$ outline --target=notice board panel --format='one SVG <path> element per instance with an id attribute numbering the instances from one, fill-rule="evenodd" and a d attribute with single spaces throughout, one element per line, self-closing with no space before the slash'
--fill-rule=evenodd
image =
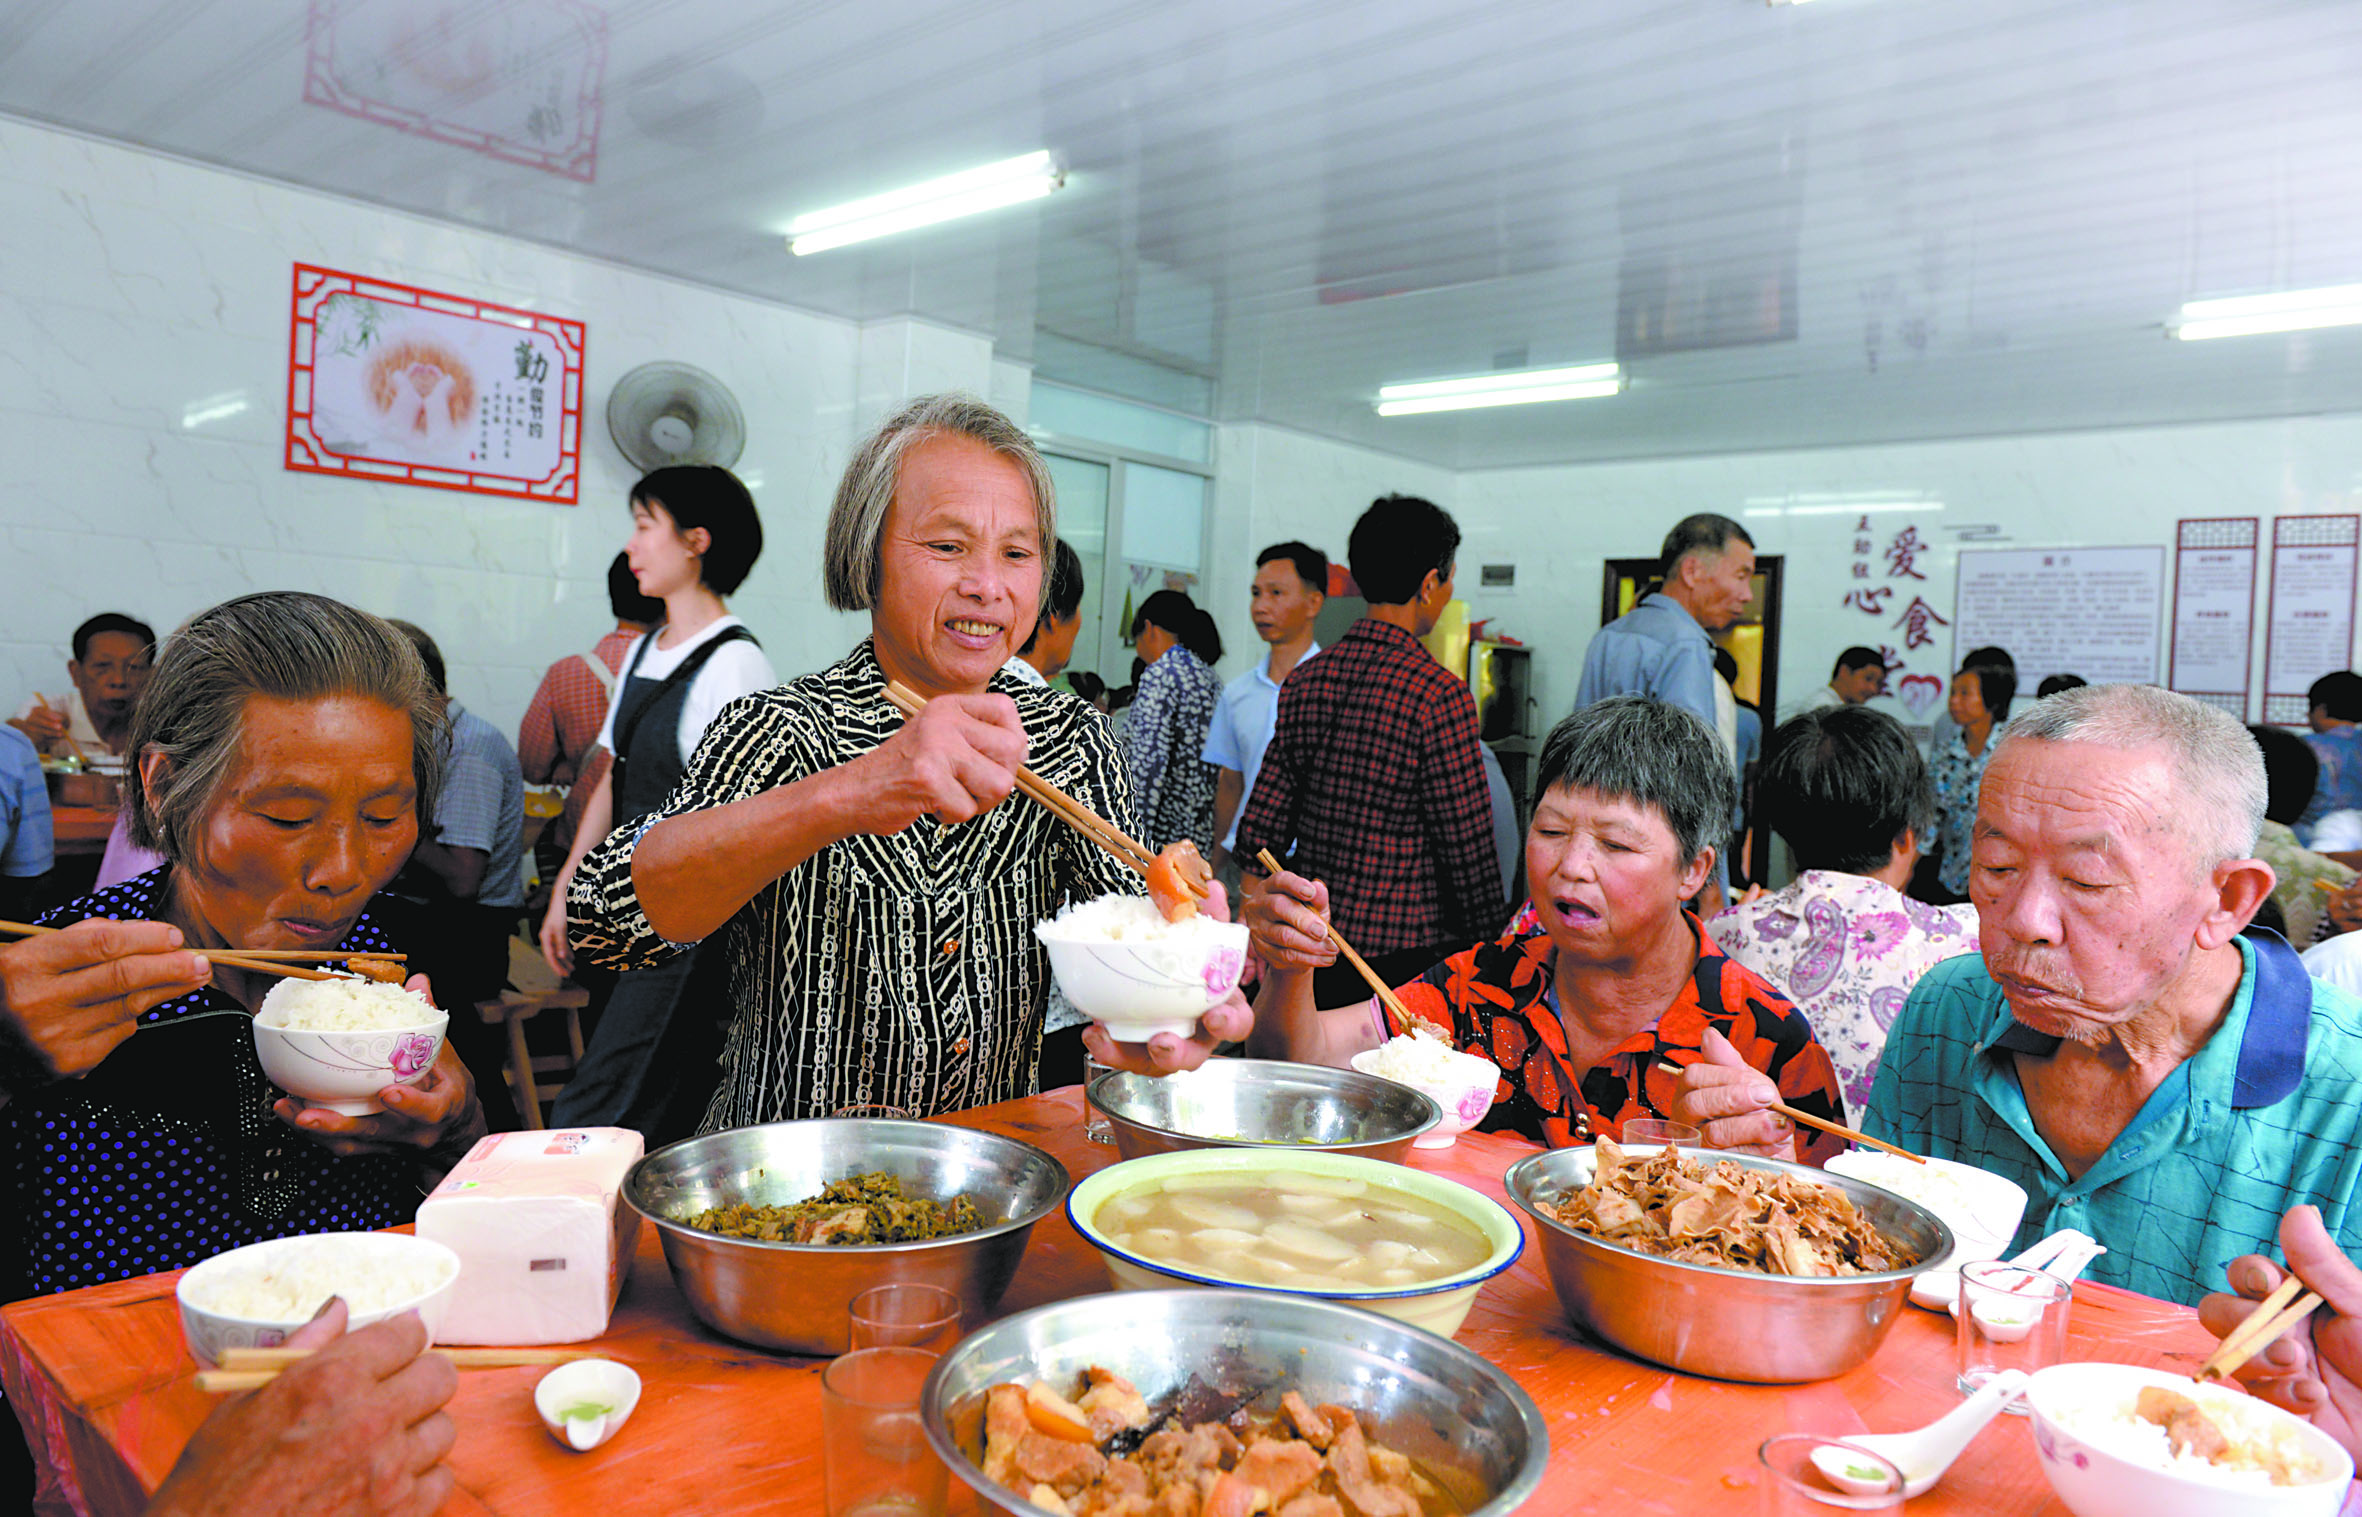
<path id="1" fill-rule="evenodd" d="M 2015 661 L 2018 689 L 2030 692 L 2049 674 L 2072 673 L 2094 683 L 2157 681 L 2165 551 L 2163 546 L 1961 550 L 1959 557 L 1953 644 L 1959 651 L 1992 644 L 2007 650 Z"/>
<path id="2" fill-rule="evenodd" d="M 2177 530 L 2168 687 L 2218 707 L 2246 722 L 2260 531 L 2258 517 L 2183 520 Z"/>

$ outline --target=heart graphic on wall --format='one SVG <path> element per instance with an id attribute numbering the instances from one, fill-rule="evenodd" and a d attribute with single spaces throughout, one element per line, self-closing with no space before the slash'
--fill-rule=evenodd
<path id="1" fill-rule="evenodd" d="M 1898 698 L 1915 718 L 1924 717 L 1943 695 L 1945 690 L 1944 682 L 1936 676 L 1928 674 L 1908 674 L 1899 681 Z"/>

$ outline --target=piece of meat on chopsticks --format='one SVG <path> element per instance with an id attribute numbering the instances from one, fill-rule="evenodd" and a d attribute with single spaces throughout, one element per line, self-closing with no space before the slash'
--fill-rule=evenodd
<path id="1" fill-rule="evenodd" d="M 1212 880 L 1212 870 L 1191 841 L 1185 839 L 1169 845 L 1157 854 L 1146 872 L 1147 887 L 1152 900 L 1167 921 L 1178 922 L 1196 914 L 1198 901 L 1207 894 Z"/>

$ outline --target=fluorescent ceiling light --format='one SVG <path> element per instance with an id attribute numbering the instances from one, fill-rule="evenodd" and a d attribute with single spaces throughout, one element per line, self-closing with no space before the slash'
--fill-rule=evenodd
<path id="1" fill-rule="evenodd" d="M 2180 319 L 2169 333 L 2185 341 L 2291 331 L 2342 325 L 2362 324 L 2362 285 L 2343 286 L 2189 302 L 2181 308 Z"/>
<path id="2" fill-rule="evenodd" d="M 805 255 L 1046 196 L 1064 184 L 1064 175 L 1047 151 L 1038 151 L 854 202 L 799 216 L 792 222 L 788 233 L 791 253 Z"/>
<path id="3" fill-rule="evenodd" d="M 1375 409 L 1383 417 L 1509 405 L 1613 396 L 1624 387 L 1618 363 L 1609 362 L 1561 368 L 1520 370 L 1443 380 L 1388 385 L 1380 389 Z"/>

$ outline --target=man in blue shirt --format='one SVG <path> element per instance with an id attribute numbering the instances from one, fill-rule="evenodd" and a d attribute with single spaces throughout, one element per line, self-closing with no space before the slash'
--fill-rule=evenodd
<path id="1" fill-rule="evenodd" d="M 2314 795 L 2295 826 L 2311 847 L 2312 830 L 2329 812 L 2362 808 L 2362 674 L 2338 670 L 2315 681 L 2308 691 L 2310 735 L 2305 738 L 2320 764 Z"/>
<path id="2" fill-rule="evenodd" d="M 1755 560 L 1753 539 L 1737 521 L 1711 512 L 1684 517 L 1666 537 L 1661 547 L 1661 588 L 1600 630 L 1588 646 L 1574 709 L 1617 695 L 1641 695 L 1680 706 L 1697 716 L 1721 737 L 1726 754 L 1737 754 L 1736 708 L 1718 693 L 1711 634 L 1731 626 L 1751 602 Z M 1718 853 L 1715 879 L 1701 895 L 1700 913 L 1708 918 L 1722 909 L 1727 866 Z"/>
<path id="3" fill-rule="evenodd" d="M 2017 1244 L 2075 1226 L 2111 1250 L 2089 1269 L 2094 1278 L 2186 1304 L 2222 1288 L 2233 1259 L 2268 1246 L 2289 1208 L 2311 1203 L 2349 1251 L 2362 1244 L 2362 1214 L 2350 1205 L 2362 1168 L 2362 1002 L 2310 978 L 2283 940 L 2242 931 L 2275 882 L 2269 866 L 2251 855 L 2266 796 L 2261 753 L 2230 715 L 2156 687 L 2117 685 L 2073 689 L 2038 704 L 2004 729 L 1980 787 L 1970 894 L 1979 914 L 1982 958 L 1948 960 L 1921 979 L 1888 1035 L 1864 1130 L 1916 1152 L 1972 1164 L 2017 1181 L 2030 1197 Z M 1682 1119 L 1705 1122 L 1717 1146 L 1769 1144 L 1782 1136 L 1762 1108 L 1760 1076 L 1726 1067 L 1686 1076 Z"/>
<path id="4" fill-rule="evenodd" d="M 1322 551 L 1292 540 L 1269 547 L 1259 554 L 1251 591 L 1251 616 L 1258 635 L 1269 647 L 1267 658 L 1224 687 L 1201 754 L 1202 761 L 1217 766 L 1213 865 L 1223 871 L 1236 840 L 1236 823 L 1251 792 L 1275 726 L 1281 684 L 1297 665 L 1321 651 L 1311 632 L 1325 601 L 1329 562 Z M 1235 884 L 1235 877 L 1225 872 L 1226 883 Z"/>
<path id="5" fill-rule="evenodd" d="M 10 918 L 27 918 L 35 894 L 33 883 L 50 870 L 53 862 L 52 813 L 37 752 L 31 740 L 13 729 L 0 727 L 0 906 Z"/>

